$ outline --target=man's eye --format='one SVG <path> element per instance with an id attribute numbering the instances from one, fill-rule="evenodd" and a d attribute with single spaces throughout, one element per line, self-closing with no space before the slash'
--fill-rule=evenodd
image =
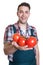
<path id="1" fill-rule="evenodd" d="M 24 12 L 28 14 L 28 11 Z"/>
<path id="2" fill-rule="evenodd" d="M 20 13 L 23 13 L 23 11 L 20 11 Z"/>

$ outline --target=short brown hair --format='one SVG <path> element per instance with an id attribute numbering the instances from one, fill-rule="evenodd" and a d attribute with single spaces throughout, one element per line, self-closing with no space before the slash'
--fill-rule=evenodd
<path id="1" fill-rule="evenodd" d="M 18 7 L 18 11 L 20 6 L 25 6 L 29 8 L 30 11 L 30 4 L 25 2 L 21 3 Z"/>

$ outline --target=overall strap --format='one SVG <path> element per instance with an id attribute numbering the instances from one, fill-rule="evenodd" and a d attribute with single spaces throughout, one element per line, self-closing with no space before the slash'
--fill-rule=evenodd
<path id="1" fill-rule="evenodd" d="M 31 30 L 31 36 L 34 36 L 35 37 L 34 33 L 33 35 L 34 30 L 32 28 Z M 35 51 L 34 47 L 33 50 Z M 36 55 L 36 54 L 35 53 L 35 55 Z"/>
<path id="2" fill-rule="evenodd" d="M 13 24 L 13 28 L 15 34 L 16 32 L 16 28 Z"/>
<path id="3" fill-rule="evenodd" d="M 32 30 L 31 28 L 31 36 L 34 36 L 35 38 L 34 32 L 33 28 Z"/>

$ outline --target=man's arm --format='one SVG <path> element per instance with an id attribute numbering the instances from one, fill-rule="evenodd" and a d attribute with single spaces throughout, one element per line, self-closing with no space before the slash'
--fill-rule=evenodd
<path id="1" fill-rule="evenodd" d="M 28 48 L 28 45 L 26 45 L 22 47 L 20 46 L 15 42 L 10 43 L 6 42 L 5 44 L 4 42 L 4 53 L 7 55 L 14 53 L 15 53 L 17 49 L 22 50 L 29 50 L 33 48 Z"/>
<path id="2" fill-rule="evenodd" d="M 38 44 L 33 48 L 35 49 L 36 57 L 36 65 L 39 65 L 39 51 Z"/>
<path id="3" fill-rule="evenodd" d="M 5 44 L 4 42 L 4 53 L 7 55 L 14 53 L 17 49 L 13 46 L 11 42 L 10 43 L 6 42 Z"/>
<path id="4" fill-rule="evenodd" d="M 11 40 L 12 42 L 12 33 L 13 29 L 12 25 L 8 25 L 5 30 L 4 37 L 4 53 L 7 55 L 14 53 L 17 49 L 13 46 Z"/>

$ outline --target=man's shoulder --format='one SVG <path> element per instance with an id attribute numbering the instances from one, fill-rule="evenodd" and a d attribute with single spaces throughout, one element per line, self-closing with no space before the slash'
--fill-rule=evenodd
<path id="1" fill-rule="evenodd" d="M 6 26 L 6 29 L 12 28 L 13 26 L 13 24 L 10 24 Z"/>
<path id="2" fill-rule="evenodd" d="M 17 27 L 17 23 L 13 23 L 15 24 L 10 24 L 6 26 L 6 30 L 10 30 L 14 28 L 12 27 L 16 28 Z"/>
<path id="3" fill-rule="evenodd" d="M 37 28 L 31 25 L 29 25 L 29 28 L 31 29 L 35 29 Z"/>

